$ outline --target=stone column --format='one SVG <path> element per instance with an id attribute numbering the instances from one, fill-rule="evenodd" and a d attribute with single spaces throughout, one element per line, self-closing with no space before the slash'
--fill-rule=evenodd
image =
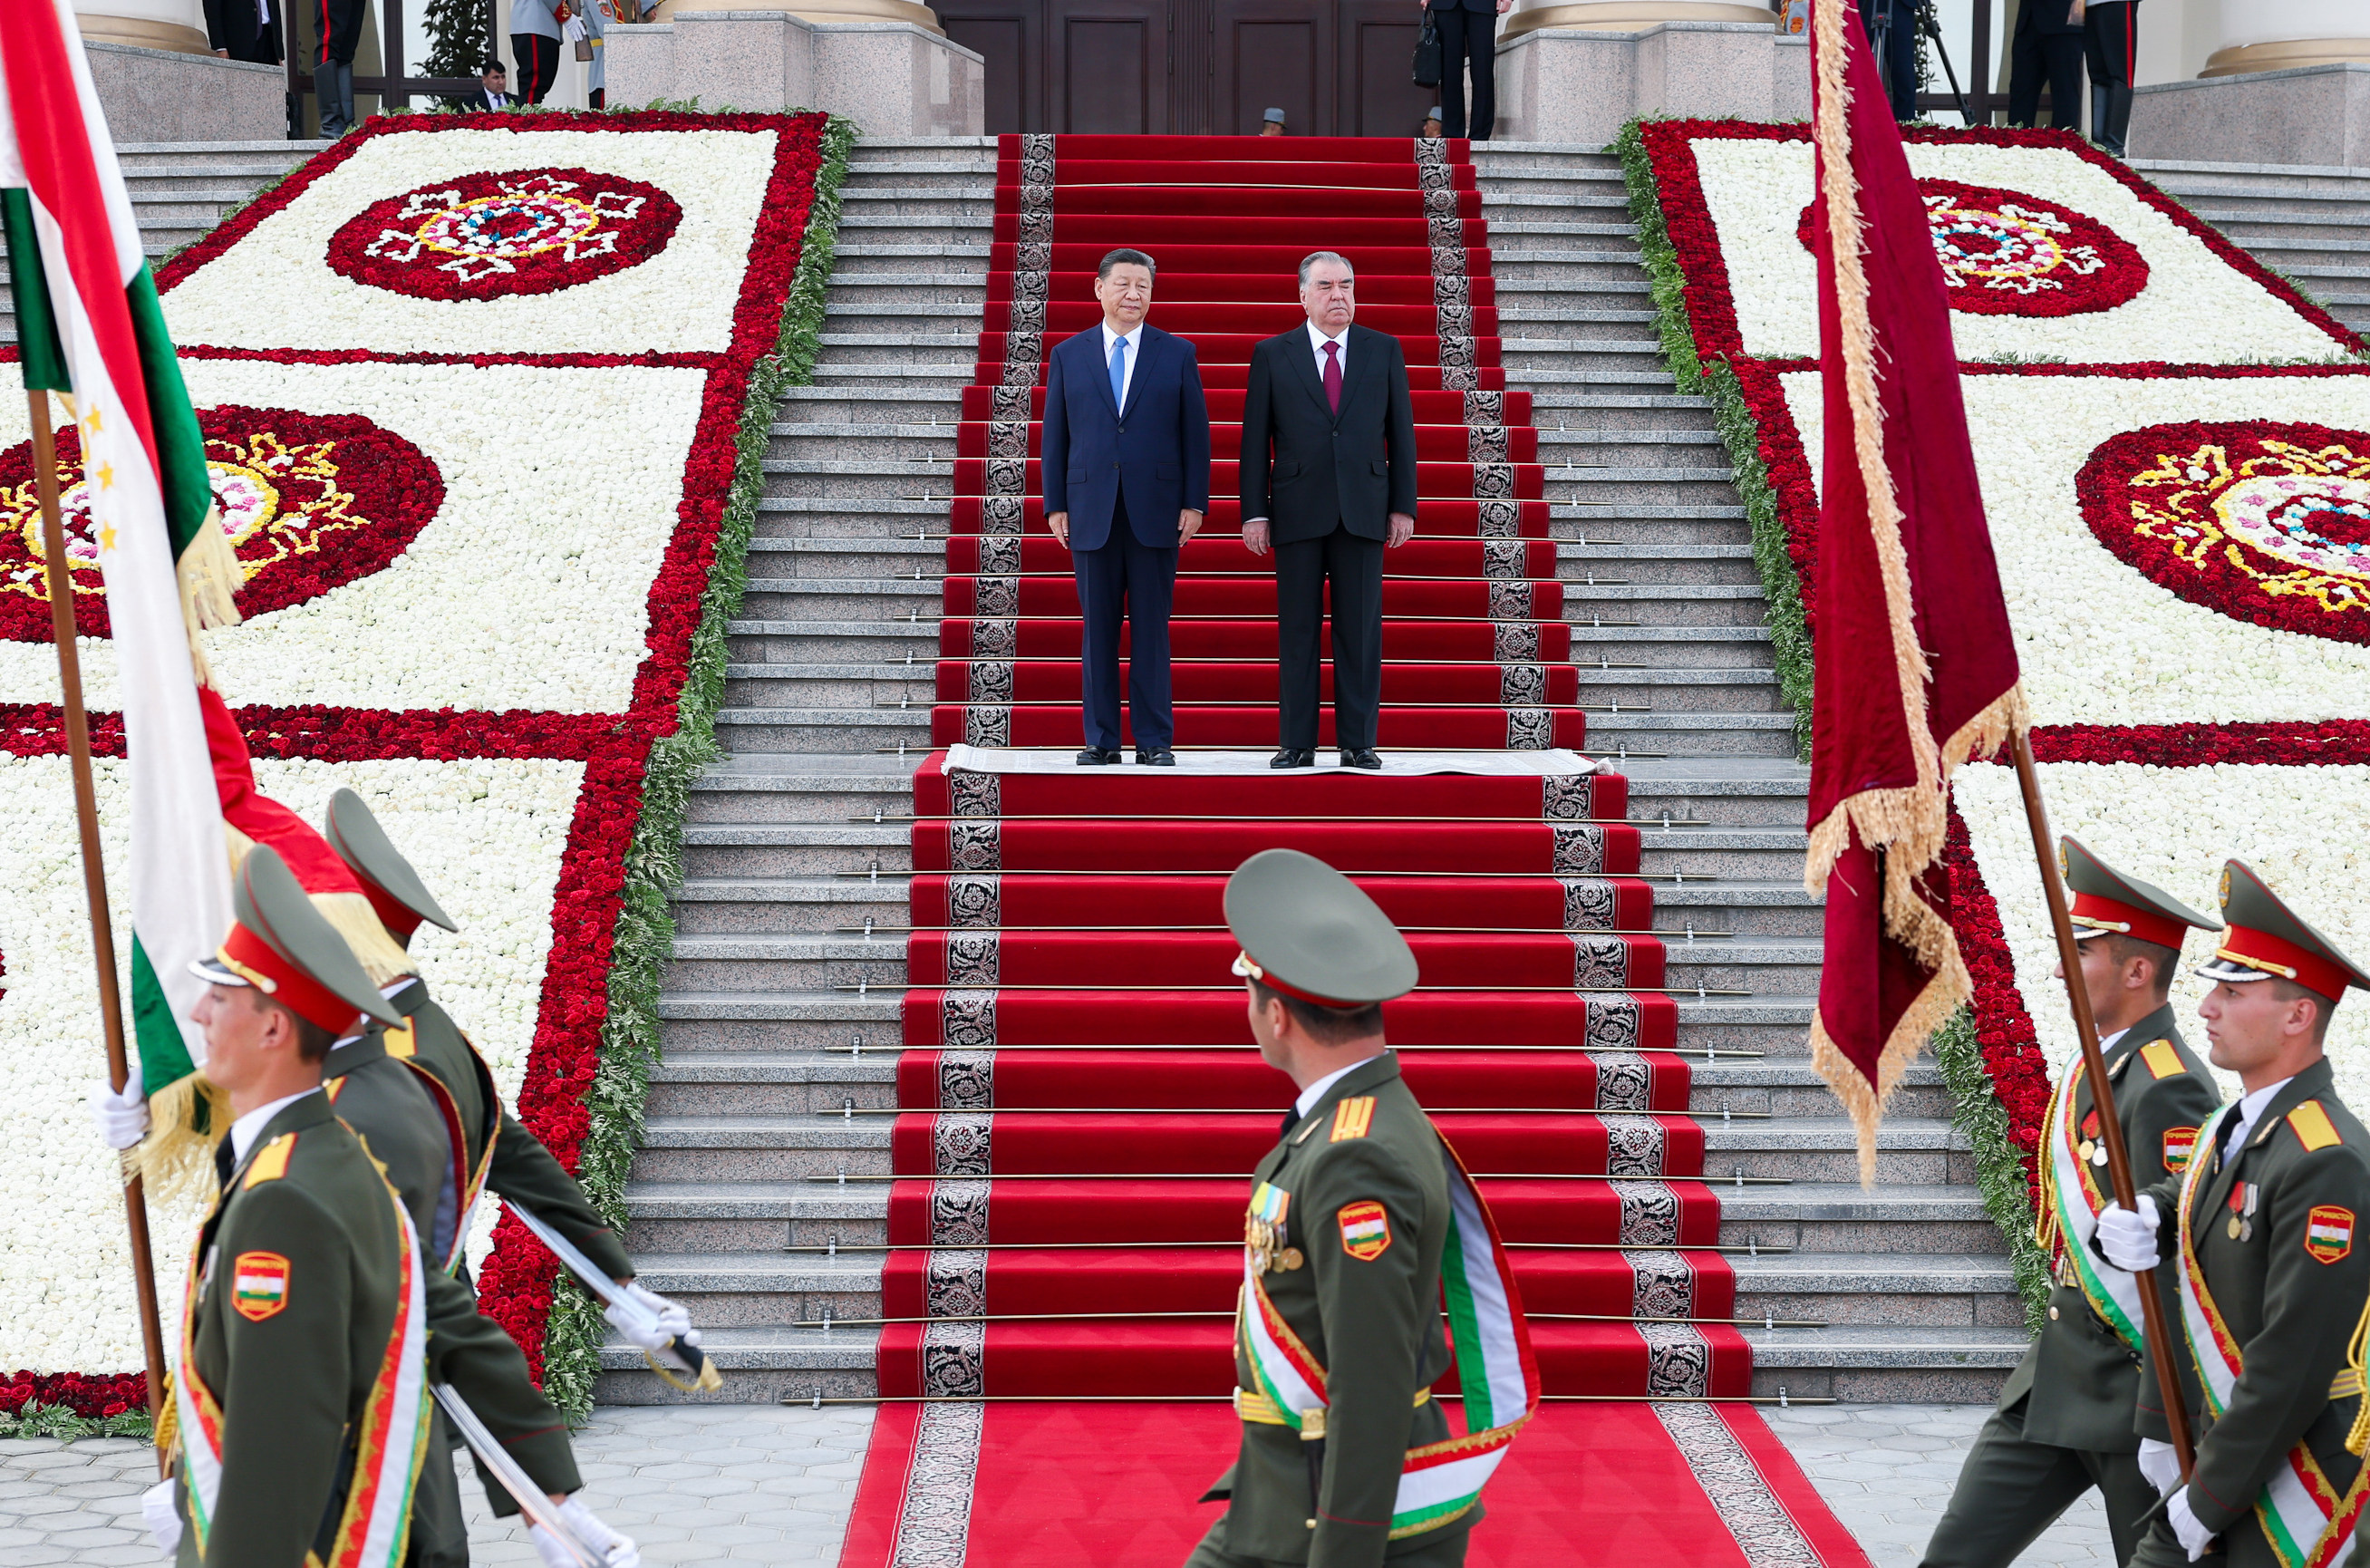
<path id="1" fill-rule="evenodd" d="M 672 21 L 677 10 L 707 12 L 736 10 L 787 11 L 809 21 L 828 24 L 897 22 L 918 26 L 933 35 L 945 36 L 931 7 L 915 0 L 662 0 L 649 20 L 660 23 Z"/>
<path id="2" fill-rule="evenodd" d="M 1770 6 L 1744 0 L 1519 0 L 1516 8 L 1503 19 L 1500 33 L 1501 43 L 1540 28 L 1638 31 L 1666 22 L 1679 21 L 1774 24 L 1775 15 Z"/>
<path id="3" fill-rule="evenodd" d="M 85 40 L 186 53 L 211 54 L 202 0 L 75 0 L 75 7 L 80 30 Z"/>
<path id="4" fill-rule="evenodd" d="M 2208 59 L 2200 77 L 2210 78 L 2312 66 L 2370 62 L 2370 6 L 2362 0 L 2220 0 L 2220 45 Z"/>

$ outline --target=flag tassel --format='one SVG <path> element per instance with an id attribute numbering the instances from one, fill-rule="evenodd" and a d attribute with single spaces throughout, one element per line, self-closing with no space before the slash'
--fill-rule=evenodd
<path id="1" fill-rule="evenodd" d="M 98 818 L 91 749 L 80 673 L 73 592 L 66 573 L 66 544 L 60 507 L 48 390 L 27 389 L 38 493 L 42 517 L 45 565 L 60 677 L 109 1084 L 119 1095 L 131 1078 Z M 124 1185 L 126 1216 L 145 1365 L 147 1402 L 153 1424 L 160 1417 L 167 1370 L 144 1182 L 136 1173 Z"/>

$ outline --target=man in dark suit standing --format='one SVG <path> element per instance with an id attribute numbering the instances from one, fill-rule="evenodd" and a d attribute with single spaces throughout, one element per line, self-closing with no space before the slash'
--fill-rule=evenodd
<path id="1" fill-rule="evenodd" d="M 2051 128 L 2080 129 L 2086 46 L 2084 16 L 2074 9 L 2075 0 L 2022 0 L 2012 33 L 2009 121 L 2012 126 L 2030 128 L 2036 124 L 2042 82 L 2045 77 L 2051 97 Z"/>
<path id="2" fill-rule="evenodd" d="M 1489 141 L 1495 122 L 1494 65 L 1497 40 L 1497 17 L 1512 10 L 1514 0 L 1421 0 L 1437 30 L 1442 54 L 1440 134 L 1451 139 L 1469 136 L 1465 85 L 1468 59 L 1471 72 L 1470 140 Z"/>
<path id="3" fill-rule="evenodd" d="M 1254 555 L 1276 554 L 1280 652 L 1280 748 L 1270 764 L 1278 769 L 1315 767 L 1321 689 L 1320 632 L 1329 584 L 1332 612 L 1336 742 L 1343 767 L 1380 769 L 1375 745 L 1380 686 L 1383 550 L 1405 543 L 1414 533 L 1418 474 L 1414 421 L 1403 350 L 1395 337 L 1354 326 L 1354 275 L 1347 259 L 1322 250 L 1304 259 L 1298 273 L 1306 325 L 1258 344 L 1249 365 L 1239 465 L 1244 542 Z"/>
<path id="4" fill-rule="evenodd" d="M 1168 625 L 1179 549 L 1201 527 L 1209 504 L 1210 422 L 1192 345 L 1145 324 L 1156 271 L 1152 258 L 1139 251 L 1117 248 L 1101 259 L 1095 291 L 1105 316 L 1099 326 L 1067 339 L 1050 354 L 1041 441 L 1041 478 L 1048 527 L 1072 553 L 1082 617 L 1082 690 L 1086 747 L 1076 755 L 1079 766 L 1110 766 L 1122 761 L 1117 649 L 1124 618 L 1130 641 L 1129 717 L 1140 765 L 1175 766 Z"/>

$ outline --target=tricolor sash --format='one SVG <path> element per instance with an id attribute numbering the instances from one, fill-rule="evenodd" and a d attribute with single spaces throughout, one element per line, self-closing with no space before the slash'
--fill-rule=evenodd
<path id="1" fill-rule="evenodd" d="M 2042 1169 L 2043 1190 L 2036 1237 L 2045 1254 L 2054 1251 L 2095 1311 L 2133 1351 L 2143 1349 L 2142 1304 L 2135 1277 L 2123 1271 L 2101 1266 L 2089 1249 L 2099 1216 L 2113 1200 L 2111 1192 L 2100 1186 L 2102 1169 L 2081 1158 L 2078 1146 L 2082 1140 L 2076 1113 L 2077 1090 L 2086 1075 L 2078 1057 L 2067 1070 L 2052 1101 L 2045 1125 L 2047 1141 Z"/>
<path id="2" fill-rule="evenodd" d="M 431 1252 L 436 1265 L 448 1274 L 457 1274 L 463 1263 L 475 1211 L 489 1171 L 500 1127 L 500 1103 L 487 1075 L 480 1074 L 480 1086 L 489 1112 L 477 1160 L 473 1169 L 467 1156 L 466 1132 L 455 1096 L 439 1077 L 418 1060 L 415 1027 L 408 1020 L 405 1024 L 385 1030 L 386 1054 L 409 1068 L 435 1103 L 445 1124 L 453 1160 L 450 1191 L 455 1195 L 455 1222 L 446 1245 L 439 1250 L 423 1238 L 422 1249 Z M 473 1066 L 478 1064 L 472 1044 Z"/>
<path id="3" fill-rule="evenodd" d="M 1521 1425 L 1536 1411 L 1541 1383 L 1512 1269 L 1493 1220 L 1461 1160 L 1444 1140 L 1450 1201 L 1450 1223 L 1442 1262 L 1442 1296 L 1454 1335 L 1455 1370 L 1468 1433 L 1407 1450 L 1391 1518 L 1391 1539 L 1415 1535 L 1444 1526 L 1471 1510 Z M 1275 1308 L 1264 1289 L 1262 1259 L 1247 1246 L 1244 1284 L 1237 1310 L 1237 1340 L 1263 1393 L 1286 1426 L 1309 1436 L 1308 1426 L 1322 1430 L 1328 1374 Z"/>
<path id="4" fill-rule="evenodd" d="M 345 1505 L 328 1554 L 305 1559 L 319 1568 L 399 1568 L 405 1560 L 416 1484 L 427 1451 L 431 1409 L 426 1391 L 424 1274 L 418 1237 L 392 1186 L 385 1189 L 404 1235 L 395 1325 L 360 1420 L 348 1428 L 347 1440 L 356 1452 Z M 218 1505 L 222 1471 L 223 1418 L 219 1401 L 199 1374 L 194 1352 L 198 1307 L 212 1226 L 202 1226 L 186 1274 L 183 1348 L 173 1385 L 178 1450 L 190 1525 L 201 1562 Z"/>
<path id="5" fill-rule="evenodd" d="M 2370 1477 L 2370 1464 L 2364 1465 L 2346 1492 L 2338 1493 L 2307 1444 L 2300 1442 L 2286 1454 L 2254 1505 L 2254 1513 L 2284 1568 L 2323 1568 L 2341 1558 L 2355 1530 Z M 2183 1332 L 2209 1413 L 2219 1419 L 2243 1370 L 2242 1350 L 2213 1300 L 2198 1260 L 2190 1224 L 2194 1204 L 2210 1177 L 2211 1157 L 2223 1120 L 2238 1109 L 2236 1101 L 2221 1106 L 2198 1131 L 2197 1152 L 2183 1173 L 2179 1204 L 2180 1277 Z"/>

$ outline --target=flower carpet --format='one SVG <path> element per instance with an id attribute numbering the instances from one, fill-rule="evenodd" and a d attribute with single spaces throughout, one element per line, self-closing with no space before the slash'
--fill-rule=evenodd
<path id="1" fill-rule="evenodd" d="M 1970 432 L 2036 729 L 2031 738 L 2054 828 L 2199 908 L 2213 910 L 2224 859 L 2246 859 L 2345 951 L 2370 953 L 2360 828 L 2370 802 L 2370 375 L 2359 339 L 2293 287 L 2115 162 L 2055 132 L 1913 132 L 1908 148 L 1950 294 Z M 1800 128 L 1674 121 L 1639 124 L 1627 145 L 1634 207 L 1644 211 L 1666 346 L 1684 383 L 1701 376 L 1721 406 L 1777 617 L 1817 630 L 1813 594 L 1822 416 L 1811 258 L 1799 235 L 1812 193 L 1812 152 Z M 2005 766 L 1962 770 L 1955 792 L 1953 917 L 1975 984 L 1974 1044 L 2008 1121 L 2003 1137 L 1979 1149 L 1994 1214 L 2015 1244 L 2031 1223 L 2024 1194 L 2051 1080 L 2076 1051 L 2016 782 Z M 2370 1017 L 2348 1008 L 2334 1017 L 2329 1043 L 2343 1094 L 2370 1099 Z M 2184 972 L 2173 994 L 2192 1039 L 2200 983 Z"/>
<path id="2" fill-rule="evenodd" d="M 205 438 L 222 521 L 245 575 L 241 624 L 209 635 L 211 663 L 247 737 L 261 789 L 312 820 L 339 786 L 362 793 L 462 928 L 421 933 L 423 967 L 532 1129 L 613 1205 L 637 1139 L 658 963 L 666 945 L 662 888 L 721 677 L 721 618 L 735 599 L 757 483 L 752 455 L 776 394 L 811 352 L 848 130 L 821 115 L 387 116 L 318 156 L 160 271 L 160 294 Z M 0 402 L 0 767 L 10 831 L 0 838 L 0 1047 L 12 1067 L 0 1117 L 0 1285 L 19 1306 L 0 1331 L 0 1365 L 106 1375 L 140 1364 L 119 1194 L 110 1162 L 83 1128 L 82 1090 L 102 1073 L 25 408 Z M 485 1300 L 565 1402 L 588 1399 L 599 1324 L 569 1293 L 556 1313 L 549 1257 L 511 1222 L 472 1248 Z M 122 867 L 125 777 L 105 600 L 79 518 L 72 434 L 60 456 L 109 856 Z M 0 1390 L 0 1413 L 52 1401 L 103 1415 L 104 1391 L 20 1378 Z M 158 1214 L 159 1237 L 178 1235 L 189 1216 Z"/>

